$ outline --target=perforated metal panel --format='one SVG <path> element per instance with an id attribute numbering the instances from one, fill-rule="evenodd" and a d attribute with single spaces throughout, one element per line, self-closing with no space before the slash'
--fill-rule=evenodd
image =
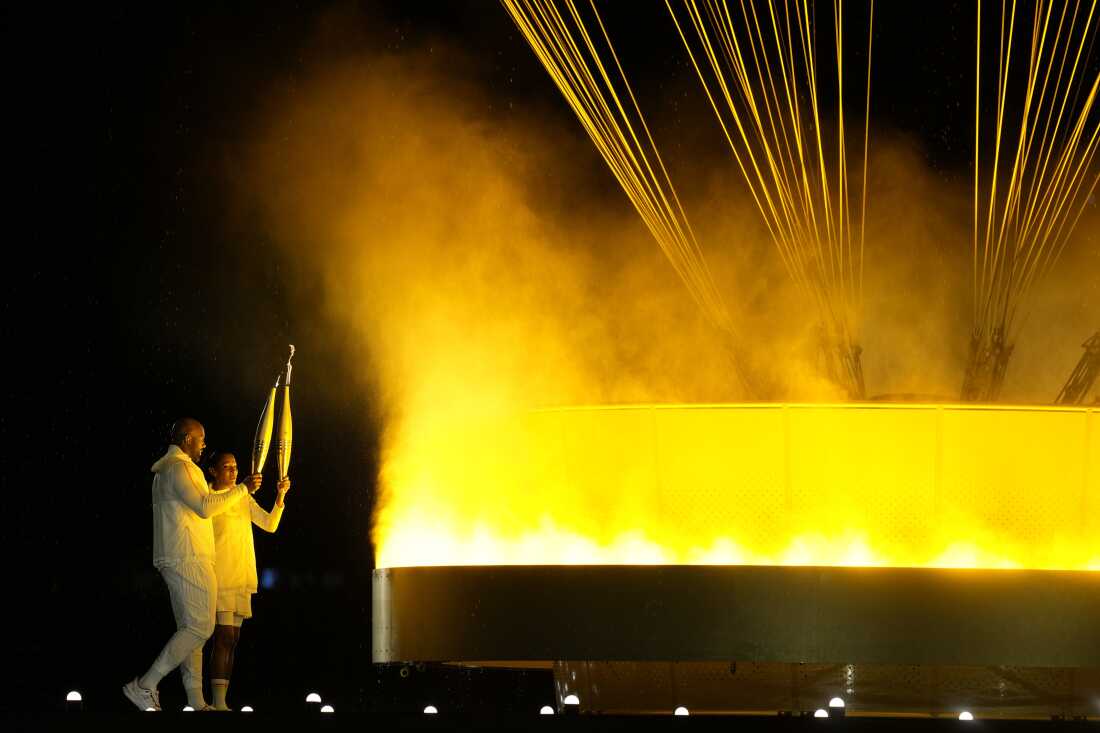
<path id="1" fill-rule="evenodd" d="M 661 517 L 665 520 L 653 534 L 674 545 L 679 537 L 695 537 L 700 550 L 722 539 L 736 540 L 737 545 L 779 551 L 783 542 L 776 536 L 788 532 L 791 508 L 785 464 L 785 414 L 779 410 L 750 410 L 730 411 L 702 408 L 652 412 L 655 425 L 655 446 Z"/>
<path id="2" fill-rule="evenodd" d="M 496 418 L 448 433 L 420 457 L 408 480 L 395 480 L 380 516 L 380 566 L 511 564 L 775 564 L 1100 570 L 1100 428 L 1093 408 L 1019 408 L 961 405 L 796 405 L 762 404 L 561 409 Z"/>

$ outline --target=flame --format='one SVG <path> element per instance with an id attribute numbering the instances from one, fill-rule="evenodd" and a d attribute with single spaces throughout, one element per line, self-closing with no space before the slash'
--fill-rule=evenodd
<path id="1" fill-rule="evenodd" d="M 387 451 L 382 477 L 385 490 L 376 523 L 377 566 L 533 564 L 723 564 L 1100 570 L 1100 431 L 1096 410 L 1085 408 L 1009 408 L 954 405 L 759 405 L 666 405 L 553 409 L 518 414 L 469 409 L 408 423 Z"/>

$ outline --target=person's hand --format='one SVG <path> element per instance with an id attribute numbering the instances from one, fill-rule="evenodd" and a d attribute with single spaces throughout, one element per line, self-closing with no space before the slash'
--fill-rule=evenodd
<path id="1" fill-rule="evenodd" d="M 278 495 L 277 496 L 277 504 L 281 506 L 283 505 L 283 500 L 287 492 L 289 491 L 291 483 L 289 477 L 284 477 L 278 481 L 277 486 Z"/>
<path id="2" fill-rule="evenodd" d="M 247 477 L 244 482 L 250 494 L 254 494 L 259 489 L 262 482 L 262 474 L 257 473 Z"/>

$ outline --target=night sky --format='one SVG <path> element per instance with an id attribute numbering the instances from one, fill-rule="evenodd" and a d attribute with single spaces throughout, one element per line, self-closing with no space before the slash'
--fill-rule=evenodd
<path id="1" fill-rule="evenodd" d="M 256 214 L 227 205 L 226 171 L 255 128 L 255 114 L 274 87 L 294 88 L 324 56 L 339 58 L 422 49 L 437 40 L 465 54 L 457 72 L 485 91 L 488 117 L 536 104 L 580 141 L 584 134 L 497 2 L 238 3 L 205 9 L 182 3 L 12 13 L 8 27 L 19 40 L 8 48 L 7 148 L 15 161 L 4 287 L 5 395 L 1 417 L 6 465 L 2 473 L 10 577 L 7 605 L 16 658 L 8 666 L 19 694 L 3 696 L 4 708 L 56 705 L 70 687 L 81 689 L 96 709 L 125 709 L 118 687 L 145 669 L 173 628 L 167 593 L 150 563 L 149 464 L 162 453 L 170 421 L 187 414 L 204 422 L 210 447 L 233 449 L 242 465 L 266 391 L 285 361 L 287 343 L 295 343 L 293 487 L 278 535 L 255 537 L 259 562 L 271 582 L 255 601 L 256 616 L 244 629 L 230 698 L 265 705 L 315 686 L 338 705 L 363 707 L 375 680 L 370 669 L 370 515 L 384 411 L 361 377 L 371 355 L 345 326 L 323 314 L 321 282 L 271 244 Z M 973 24 L 971 3 L 877 3 L 873 119 L 913 139 L 935 171 L 965 181 L 970 174 Z M 616 2 L 606 12 L 616 28 L 632 22 L 638 34 L 615 36 L 643 94 L 674 96 L 697 85 L 661 4 Z M 337 16 L 347 29 L 345 46 L 316 48 L 317 27 Z M 166 706 L 183 698 L 175 674 L 162 685 Z M 576 166 L 606 176 L 595 151 Z M 273 459 L 259 501 L 273 502 Z M 606 175 L 609 205 L 627 207 Z M 679 115 L 674 104 L 658 115 Z"/>

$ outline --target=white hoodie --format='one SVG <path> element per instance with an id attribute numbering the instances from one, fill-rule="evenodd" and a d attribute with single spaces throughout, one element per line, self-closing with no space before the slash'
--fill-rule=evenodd
<path id="1" fill-rule="evenodd" d="M 227 510 L 249 493 L 242 484 L 222 494 L 212 495 L 201 471 L 188 455 L 175 445 L 171 445 L 164 456 L 153 464 L 152 500 L 154 532 L 153 545 L 153 564 L 158 568 L 188 561 L 200 560 L 213 563 L 215 555 L 215 545 L 211 517 Z"/>

